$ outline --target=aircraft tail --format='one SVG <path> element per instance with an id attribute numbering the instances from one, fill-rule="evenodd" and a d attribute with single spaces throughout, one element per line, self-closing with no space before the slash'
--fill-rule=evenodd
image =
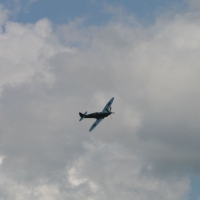
<path id="1" fill-rule="evenodd" d="M 85 118 L 86 114 L 87 116 L 87 110 L 84 114 L 80 112 L 79 113 L 80 117 L 81 117 L 79 121 L 80 121 Z"/>

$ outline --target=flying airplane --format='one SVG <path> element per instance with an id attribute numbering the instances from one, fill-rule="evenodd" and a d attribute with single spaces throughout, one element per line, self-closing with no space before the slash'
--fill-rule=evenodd
<path id="1" fill-rule="evenodd" d="M 111 112 L 111 104 L 112 104 L 114 100 L 114 96 L 106 105 L 102 111 L 103 112 L 97 112 L 89 114 L 87 114 L 87 110 L 84 114 L 80 112 L 79 113 L 80 117 L 81 117 L 79 121 L 83 120 L 85 118 L 95 118 L 96 120 L 89 130 L 90 131 L 91 131 L 106 117 L 112 114 L 114 114 L 114 112 Z"/>

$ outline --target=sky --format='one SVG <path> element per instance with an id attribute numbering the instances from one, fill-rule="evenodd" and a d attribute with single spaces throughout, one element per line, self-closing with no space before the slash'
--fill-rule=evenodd
<path id="1" fill-rule="evenodd" d="M 200 200 L 200 124 L 200 89 L 200 63 L 199 59 L 200 49 L 200 2 L 196 0 L 176 0 L 172 1 L 144 0 L 114 0 L 101 1 L 95 0 L 87 0 L 83 1 L 73 0 L 66 1 L 38 0 L 1 0 L 0 5 L 0 121 L 0 199 L 19 200 L 77 200 L 81 199 L 94 200 L 122 199 L 133 200 Z M 95 119 L 85 119 L 80 122 L 78 113 L 101 111 L 105 105 L 112 97 L 115 97 L 112 108 L 115 114 L 105 119 L 90 133 L 89 130 Z"/>

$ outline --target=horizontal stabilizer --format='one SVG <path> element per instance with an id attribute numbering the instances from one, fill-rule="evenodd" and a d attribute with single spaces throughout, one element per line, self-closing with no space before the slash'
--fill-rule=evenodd
<path id="1" fill-rule="evenodd" d="M 87 110 L 84 114 L 80 112 L 79 114 L 80 116 L 81 117 L 79 121 L 80 121 L 85 118 L 86 114 L 87 116 Z"/>

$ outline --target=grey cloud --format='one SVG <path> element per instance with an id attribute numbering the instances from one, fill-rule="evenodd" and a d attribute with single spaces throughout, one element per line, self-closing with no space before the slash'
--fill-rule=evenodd
<path id="1" fill-rule="evenodd" d="M 134 199 L 152 199 L 167 198 L 179 199 L 184 198 L 188 191 L 187 183 L 188 185 L 187 179 L 183 180 L 179 180 L 175 178 L 163 180 L 155 178 L 151 172 L 151 166 L 145 164 L 136 156 L 134 156 L 128 152 L 122 147 L 118 145 L 112 144 L 98 144 L 98 143 L 94 146 L 88 145 L 85 147 L 89 149 L 88 153 L 81 157 L 79 161 L 75 163 L 73 167 L 74 171 L 74 177 L 83 181 L 91 186 L 92 185 L 91 191 L 99 193 L 97 199 L 108 199 L 113 198 L 120 199 L 125 197 L 127 199 L 132 199 L 134 195 Z M 176 195 L 172 192 L 175 187 L 179 187 L 182 184 L 181 188 L 184 190 L 185 194 L 184 194 L 178 189 Z M 160 194 L 156 188 L 159 187 L 163 190 Z M 173 188 L 169 187 L 169 182 L 172 182 Z M 120 192 L 116 195 L 116 190 Z M 83 184 L 80 180 L 79 185 Z M 88 177 L 85 179 L 83 178 Z"/>
<path id="2" fill-rule="evenodd" d="M 26 185 L 21 182 L 16 185 L 16 180 L 9 176 L 5 176 L 1 173 L 1 177 L 0 186 L 4 188 L 4 193 L 2 193 L 2 197 L 13 199 L 21 197 L 23 199 L 44 199 L 48 198 L 57 199 L 78 199 L 82 198 L 105 199 L 113 198 L 118 199 L 124 198 L 129 199 L 133 198 L 146 200 L 147 199 L 184 199 L 189 192 L 188 188 L 189 183 L 188 179 L 183 179 L 171 178 L 163 180 L 155 177 L 151 172 L 151 167 L 145 164 L 136 156 L 134 156 L 128 152 L 120 145 L 108 144 L 101 144 L 98 142 L 93 141 L 93 144 L 85 143 L 86 153 L 74 162 L 71 166 L 64 170 L 61 177 L 58 172 L 57 174 L 58 180 L 53 182 L 48 179 L 42 179 L 32 182 L 29 181 Z M 9 188 L 5 186 L 9 184 Z"/>
<path id="3" fill-rule="evenodd" d="M 75 83 L 74 88 L 78 90 L 79 86 L 83 91 L 85 86 L 90 93 L 86 95 L 92 95 L 92 91 L 109 94 L 116 95 L 118 100 L 121 101 L 119 112 L 121 116 L 116 116 L 116 121 L 123 122 L 122 116 L 130 115 L 132 116 L 133 121 L 126 119 L 123 127 L 124 131 L 119 128 L 119 132 L 114 129 L 108 133 L 102 133 L 98 138 L 102 137 L 102 141 L 109 140 L 123 141 L 124 145 L 129 145 L 131 149 L 135 149 L 150 160 L 157 166 L 160 166 L 162 172 L 169 173 L 185 170 L 189 170 L 198 172 L 199 165 L 198 158 L 198 138 L 199 105 L 198 101 L 199 97 L 198 87 L 199 83 L 199 23 L 198 16 L 190 14 L 176 14 L 172 20 L 162 19 L 149 29 L 143 29 L 140 27 L 132 27 L 122 22 L 111 22 L 106 26 L 102 28 L 89 30 L 93 33 L 89 48 L 83 52 L 81 51 L 72 56 L 72 60 L 68 59 L 69 63 L 75 63 L 75 69 L 68 71 L 70 76 L 77 77 L 79 73 L 85 75 L 75 82 L 70 79 L 66 80 Z M 136 148 L 132 147 L 131 143 L 136 143 Z M 163 169 L 163 163 L 166 159 L 167 163 Z M 127 127 L 134 129 L 129 131 Z M 74 27 L 78 34 L 79 30 Z M 64 30 L 68 36 L 67 29 Z M 87 71 L 86 76 L 83 71 Z M 121 137 L 121 131 L 124 133 Z"/>

